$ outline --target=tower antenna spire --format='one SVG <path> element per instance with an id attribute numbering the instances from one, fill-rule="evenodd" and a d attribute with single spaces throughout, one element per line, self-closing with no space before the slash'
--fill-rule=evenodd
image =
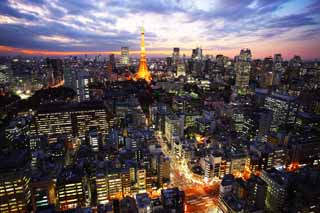
<path id="1" fill-rule="evenodd" d="M 150 73 L 148 69 L 146 55 L 145 45 L 144 40 L 144 28 L 142 25 L 141 30 L 141 44 L 140 61 L 139 68 L 137 73 L 135 74 L 134 79 L 136 80 L 143 79 L 149 83 L 151 82 L 152 78 Z"/>

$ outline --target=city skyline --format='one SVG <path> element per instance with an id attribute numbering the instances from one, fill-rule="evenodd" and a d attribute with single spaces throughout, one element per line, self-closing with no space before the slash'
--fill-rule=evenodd
<path id="1" fill-rule="evenodd" d="M 0 162 L 0 212 L 52 213 L 57 212 L 120 213 L 157 213 L 162 212 L 195 213 L 320 212 L 320 36 L 320 0 L 197 0 L 64 0 L 0 0 Z"/>
<path id="2" fill-rule="evenodd" d="M 254 58 L 263 58 L 280 52 L 286 60 L 300 54 L 304 59 L 312 59 L 319 58 L 320 41 L 317 36 L 320 30 L 319 1 L 315 0 L 302 1 L 280 0 L 270 2 L 261 0 L 241 1 L 149 1 L 87 1 L 30 1 L 8 0 L 0 3 L 0 28 L 2 32 L 0 36 L 0 54 L 17 54 L 59 56 L 90 54 L 120 54 L 121 46 L 129 46 L 131 55 L 139 55 L 139 30 L 141 25 L 145 25 L 148 56 L 171 56 L 173 47 L 180 47 L 182 54 L 190 55 L 192 49 L 200 45 L 203 49 L 205 54 L 215 55 L 222 54 L 232 57 L 238 54 L 241 48 L 251 48 Z"/>

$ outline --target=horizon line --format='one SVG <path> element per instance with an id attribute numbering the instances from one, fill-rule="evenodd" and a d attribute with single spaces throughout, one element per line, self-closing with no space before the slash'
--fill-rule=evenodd
<path id="1" fill-rule="evenodd" d="M 0 45 L 0 55 L 15 55 L 13 54 L 20 55 L 18 54 L 33 56 L 61 56 L 59 57 L 68 56 L 91 55 L 108 55 L 112 54 L 117 55 L 121 55 L 121 50 L 117 51 L 107 51 L 109 50 L 103 51 L 58 51 L 48 50 L 32 49 L 28 49 L 13 47 L 2 45 Z M 147 51 L 147 55 L 160 56 L 171 56 L 174 50 L 157 50 L 149 49 Z M 214 56 L 221 55 L 229 57 L 231 59 L 240 54 L 233 53 L 232 55 L 223 53 L 223 51 L 216 51 L 208 49 L 203 49 L 204 55 L 212 55 Z M 191 53 L 185 53 L 193 51 L 191 49 L 187 50 L 180 51 L 181 55 L 191 56 Z M 140 55 L 140 50 L 129 50 L 130 55 Z M 262 57 L 256 57 L 256 59 L 262 58 L 271 57 L 276 54 L 282 54 L 280 53 L 274 53 L 271 55 L 266 55 Z M 319 60 L 320 56 L 318 57 L 306 58 L 304 59 L 311 60 Z M 281 56 L 285 59 L 289 59 L 290 57 Z M 291 58 L 296 55 L 298 54 L 292 54 Z M 242 49 L 239 49 L 239 53 L 240 51 Z M 304 56 L 300 55 L 302 57 Z"/>

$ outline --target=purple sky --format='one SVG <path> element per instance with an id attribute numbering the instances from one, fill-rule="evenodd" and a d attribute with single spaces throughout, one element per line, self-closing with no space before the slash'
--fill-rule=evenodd
<path id="1" fill-rule="evenodd" d="M 320 0 L 200 0 L 196 1 L 188 0 L 88 0 L 0 0 L 0 52 L 14 52 L 21 53 L 28 51 L 31 55 L 35 49 L 39 53 L 46 50 L 46 53 L 93 52 L 119 51 L 121 46 L 129 46 L 131 50 L 139 50 L 139 26 L 144 25 L 146 32 L 146 45 L 148 54 L 158 54 L 160 49 L 164 55 L 170 55 L 173 47 L 180 47 L 183 53 L 189 55 L 191 49 L 201 45 L 205 54 L 216 54 L 220 53 L 232 56 L 237 55 L 242 48 L 251 48 L 255 58 L 268 56 L 281 52 L 287 59 L 297 53 L 307 59 L 320 58 Z"/>

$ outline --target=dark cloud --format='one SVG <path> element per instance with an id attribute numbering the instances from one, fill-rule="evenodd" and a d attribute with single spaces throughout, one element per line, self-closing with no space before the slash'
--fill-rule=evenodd
<path id="1" fill-rule="evenodd" d="M 139 0 L 135 1 L 129 0 L 113 0 L 108 4 L 111 6 L 122 7 L 127 9 L 128 11 L 136 13 L 153 12 L 153 13 L 168 14 L 171 12 L 187 12 L 183 8 L 178 6 L 175 4 L 170 3 L 170 1 L 162 0 Z M 180 1 L 175 1 L 178 2 Z"/>
<path id="2" fill-rule="evenodd" d="M 281 28 L 288 28 L 304 26 L 312 25 L 316 25 L 317 23 L 313 18 L 308 16 L 308 14 L 300 14 L 296 15 L 291 15 L 279 18 L 273 19 L 273 20 L 269 22 L 268 27 Z"/>
<path id="3" fill-rule="evenodd" d="M 245 43 L 256 42 L 262 40 L 272 39 L 293 29 L 304 28 L 304 38 L 297 34 L 296 39 L 314 39 L 319 33 L 319 24 L 320 1 L 315 0 L 313 4 L 304 8 L 301 13 L 278 16 L 272 14 L 291 0 L 216 0 L 212 8 L 199 7 L 188 0 L 111 0 L 107 1 L 95 0 L 60 0 L 56 1 L 46 0 L 20 0 L 21 3 L 30 6 L 35 6 L 50 13 L 42 16 L 35 12 L 24 12 L 11 6 L 9 0 L 0 0 L 0 15 L 15 20 L 8 23 L 4 21 L 0 22 L 0 45 L 4 45 L 22 48 L 57 50 L 118 50 L 120 46 L 126 45 L 133 49 L 139 47 L 138 30 L 117 29 L 118 18 L 127 18 L 130 23 L 130 15 L 141 16 L 151 14 L 163 15 L 163 20 L 154 24 L 155 26 L 160 25 L 166 28 L 168 24 L 175 21 L 171 15 L 178 12 L 185 15 L 183 20 L 179 20 L 186 25 L 201 21 L 205 29 L 193 29 L 201 30 L 204 41 L 213 41 L 229 36 L 239 40 L 243 39 Z M 74 43 L 68 44 L 39 39 L 39 36 L 61 36 L 72 39 Z M 161 42 L 165 45 L 171 39 L 161 37 L 155 32 L 149 32 L 146 36 L 149 42 Z M 186 43 L 199 39 L 186 34 L 179 38 Z M 207 45 L 211 48 L 226 50 L 235 48 L 221 45 Z M 225 22 L 222 27 L 215 21 L 220 19 Z M 178 26 L 176 31 L 182 30 Z"/>
<path id="4" fill-rule="evenodd" d="M 18 18 L 21 18 L 29 20 L 36 20 L 37 18 L 35 16 L 27 14 L 21 13 L 21 12 L 14 9 L 10 7 L 7 0 L 1 0 L 0 3 L 0 14 L 2 15 L 6 15 Z"/>

